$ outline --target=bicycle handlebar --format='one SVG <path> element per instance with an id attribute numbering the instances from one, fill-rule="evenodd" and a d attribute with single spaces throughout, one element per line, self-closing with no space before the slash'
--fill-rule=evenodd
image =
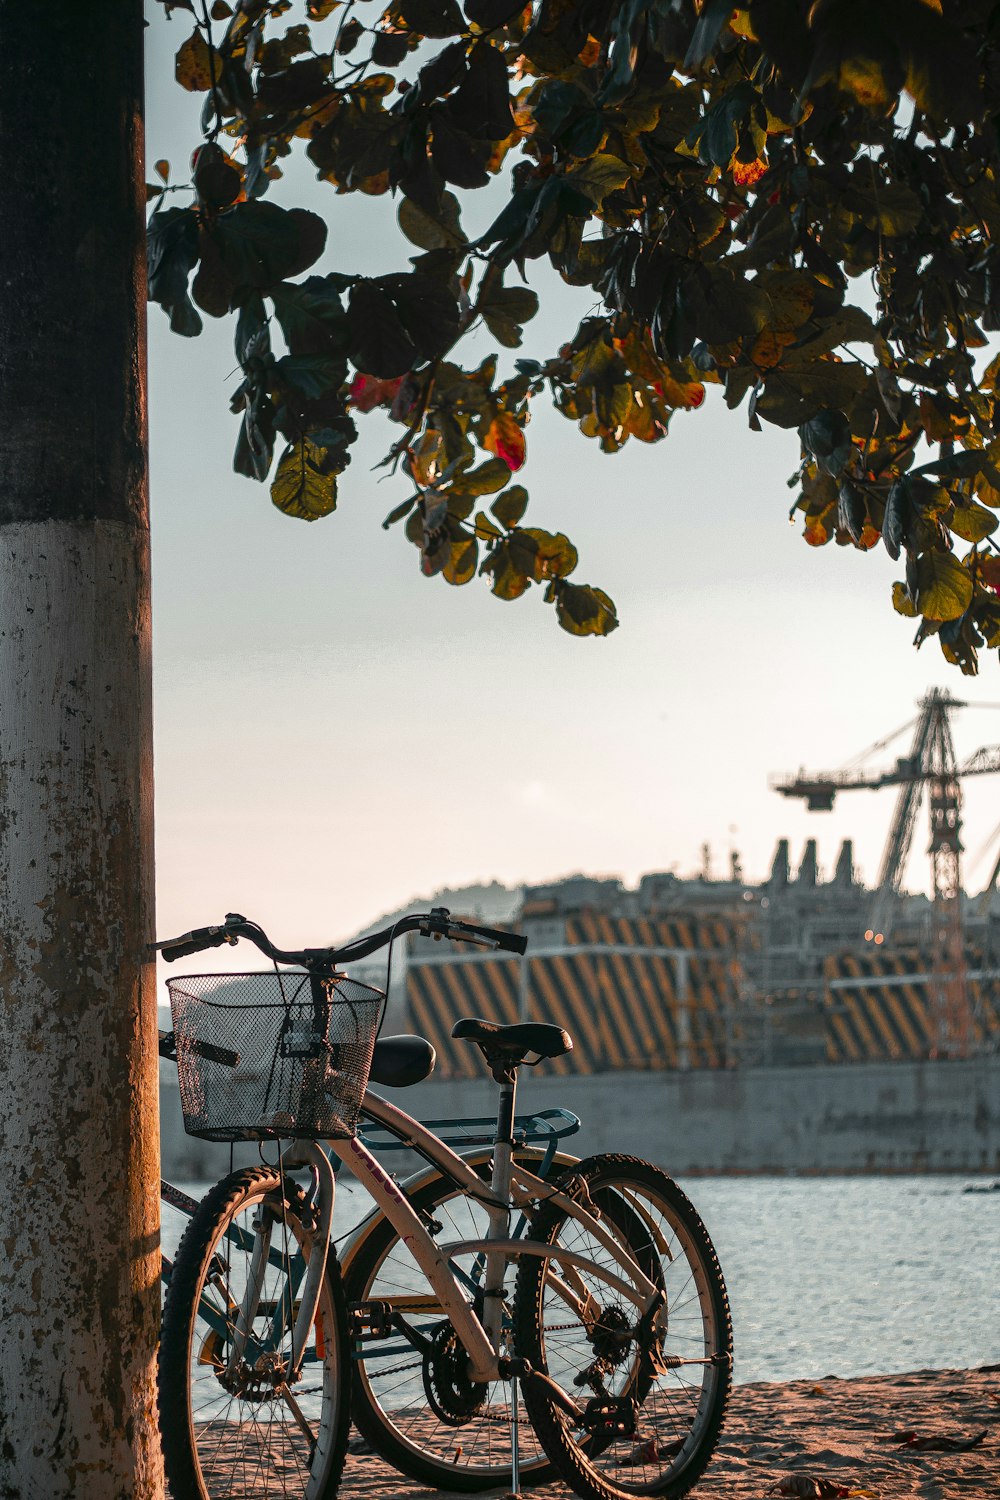
<path id="1" fill-rule="evenodd" d="M 370 955 L 406 931 L 417 931 L 437 939 L 443 938 L 523 955 L 527 947 L 527 938 L 523 935 L 466 922 L 453 917 L 444 907 L 403 917 L 389 927 L 367 937 L 357 939 L 341 948 L 314 948 L 296 951 L 280 950 L 273 945 L 261 927 L 237 913 L 228 913 L 224 923 L 197 929 L 154 945 L 168 963 L 209 948 L 236 943 L 241 937 L 250 940 L 271 960 L 315 969 L 353 961 Z"/>

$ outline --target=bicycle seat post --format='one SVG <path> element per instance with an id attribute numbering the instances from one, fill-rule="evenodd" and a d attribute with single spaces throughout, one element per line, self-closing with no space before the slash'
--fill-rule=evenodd
<path id="1" fill-rule="evenodd" d="M 509 1227 L 509 1214 L 506 1210 L 510 1197 L 518 1066 L 516 1061 L 495 1056 L 489 1059 L 493 1076 L 499 1086 L 498 1106 L 491 1186 L 494 1199 L 505 1205 L 505 1211 L 491 1210 L 491 1235 L 507 1235 Z M 499 1341 L 503 1325 L 503 1295 L 507 1262 L 505 1255 L 487 1255 L 484 1324 L 494 1346 L 500 1353 Z M 509 1400 L 511 1455 L 511 1492 L 504 1500 L 520 1500 L 519 1447 L 519 1393 L 517 1377 L 512 1371 L 509 1378 Z"/>
<path id="2" fill-rule="evenodd" d="M 504 1238 L 509 1229 L 509 1210 L 518 1063 L 510 1059 L 495 1056 L 488 1059 L 492 1074 L 499 1086 L 497 1121 L 494 1144 L 491 1186 L 493 1199 L 498 1206 L 489 1208 L 490 1225 L 489 1237 Z M 484 1326 L 495 1348 L 499 1353 L 499 1340 L 503 1325 L 503 1303 L 506 1255 L 488 1253 L 484 1292 L 485 1303 L 483 1317 Z"/>

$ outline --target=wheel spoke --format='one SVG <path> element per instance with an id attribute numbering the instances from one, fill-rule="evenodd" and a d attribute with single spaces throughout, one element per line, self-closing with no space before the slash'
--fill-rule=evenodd
<path id="1" fill-rule="evenodd" d="M 551 1207 L 541 1210 L 532 1233 L 592 1262 L 579 1271 L 583 1286 L 598 1316 L 574 1319 L 551 1263 L 526 1256 L 519 1270 L 515 1308 L 516 1352 L 556 1381 L 583 1408 L 580 1422 L 568 1422 L 544 1385 L 530 1383 L 526 1400 L 536 1430 L 567 1483 L 584 1500 L 613 1500 L 617 1496 L 686 1492 L 703 1472 L 717 1441 L 730 1386 L 730 1363 L 715 1356 L 731 1353 L 731 1326 L 725 1290 L 711 1243 L 698 1217 L 679 1188 L 654 1167 L 620 1156 L 593 1157 L 579 1167 L 602 1223 L 633 1256 L 638 1270 L 658 1289 L 662 1304 L 650 1323 L 600 1273 L 621 1271 L 619 1261 L 581 1219 Z"/>
<path id="2" fill-rule="evenodd" d="M 322 1357 L 311 1343 L 305 1368 L 309 1379 L 289 1382 L 293 1327 L 308 1238 L 301 1226 L 302 1196 L 292 1182 L 282 1208 L 281 1179 L 271 1168 L 252 1168 L 226 1179 L 213 1190 L 195 1215 L 179 1248 L 165 1303 L 160 1362 L 161 1425 L 168 1478 L 174 1492 L 210 1500 L 244 1500 L 263 1495 L 318 1497 L 335 1492 L 346 1449 L 348 1426 L 344 1308 L 336 1258 L 329 1259 L 318 1312 L 325 1334 Z M 250 1281 L 256 1227 L 265 1213 L 271 1218 L 270 1249 L 258 1283 Z M 234 1335 L 240 1308 L 248 1304 L 248 1287 L 252 1287 L 253 1316 L 241 1358 L 234 1358 Z"/>

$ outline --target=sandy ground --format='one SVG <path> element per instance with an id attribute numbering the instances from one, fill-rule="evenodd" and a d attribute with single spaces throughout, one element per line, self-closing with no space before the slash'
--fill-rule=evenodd
<path id="1" fill-rule="evenodd" d="M 751 1384 L 735 1388 L 722 1438 L 707 1474 L 692 1493 L 696 1500 L 754 1500 L 784 1491 L 800 1500 L 821 1500 L 860 1491 L 889 1500 L 1000 1500 L 1000 1368 L 971 1371 L 930 1371 L 846 1380 L 831 1377 L 783 1384 Z M 372 1457 L 350 1457 L 341 1491 L 342 1500 L 384 1500 L 397 1496 L 413 1500 L 433 1493 L 403 1478 Z M 913 1431 L 921 1437 L 969 1438 L 986 1429 L 985 1440 L 968 1452 L 915 1451 L 892 1440 L 892 1435 Z M 555 1500 L 567 1493 L 560 1485 L 532 1493 Z M 810 1487 L 808 1479 L 831 1482 Z"/>

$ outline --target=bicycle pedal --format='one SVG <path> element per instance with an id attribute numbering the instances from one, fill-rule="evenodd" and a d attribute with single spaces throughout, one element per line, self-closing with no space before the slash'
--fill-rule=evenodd
<path id="1" fill-rule="evenodd" d="M 634 1404 L 631 1400 L 623 1398 L 608 1398 L 594 1397 L 588 1402 L 581 1419 L 581 1425 L 587 1430 L 596 1434 L 632 1437 L 636 1431 L 636 1413 Z"/>

